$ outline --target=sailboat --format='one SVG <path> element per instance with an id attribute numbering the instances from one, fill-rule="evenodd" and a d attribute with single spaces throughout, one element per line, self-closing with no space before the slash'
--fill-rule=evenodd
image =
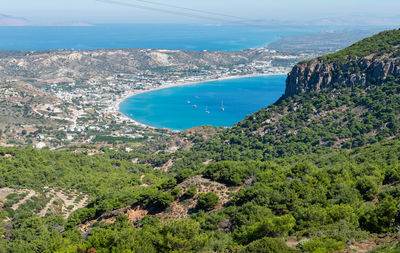
<path id="1" fill-rule="evenodd" d="M 205 112 L 208 114 L 210 114 L 210 111 L 208 111 L 208 107 L 207 105 Z"/>
<path id="2" fill-rule="evenodd" d="M 224 111 L 225 109 L 223 104 L 223 100 L 222 99 L 221 106 L 221 110 Z"/>

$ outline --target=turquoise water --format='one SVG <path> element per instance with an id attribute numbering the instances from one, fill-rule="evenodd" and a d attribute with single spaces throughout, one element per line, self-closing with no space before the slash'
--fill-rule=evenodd
<path id="1" fill-rule="evenodd" d="M 60 49 L 79 49 L 83 50 L 107 48 L 146 48 L 177 49 L 200 50 L 223 50 L 228 51 L 259 47 L 264 46 L 273 41 L 280 36 L 313 33 L 323 29 L 318 27 L 301 27 L 279 26 L 254 27 L 238 26 L 216 26 L 194 25 L 166 24 L 131 24 L 123 25 L 121 24 L 109 25 L 104 24 L 87 27 L 0 27 L 0 49 L 9 50 L 37 50 Z"/>
<path id="2" fill-rule="evenodd" d="M 121 112 L 139 122 L 156 127 L 161 128 L 167 127 L 174 130 L 181 130 L 202 125 L 223 126 L 227 127 L 232 126 L 249 115 L 277 101 L 284 92 L 286 76 L 280 75 L 278 76 L 253 77 L 210 82 L 164 89 L 141 94 L 131 97 L 121 103 L 120 108 Z M 223 102 L 224 112 L 221 108 Z"/>

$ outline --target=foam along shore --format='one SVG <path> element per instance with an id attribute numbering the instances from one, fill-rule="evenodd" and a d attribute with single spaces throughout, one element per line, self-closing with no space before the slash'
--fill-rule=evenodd
<path id="1" fill-rule="evenodd" d="M 241 75 L 229 76 L 218 78 L 186 82 L 178 82 L 170 84 L 165 85 L 161 85 L 157 87 L 150 87 L 146 89 L 141 90 L 129 91 L 122 95 L 113 102 L 110 107 L 110 111 L 116 115 L 118 115 L 121 120 L 125 121 L 129 121 L 134 124 L 140 126 L 147 128 L 155 128 L 155 127 L 141 123 L 120 112 L 120 104 L 127 99 L 136 95 L 137 95 L 153 91 L 158 90 L 176 87 L 205 83 L 235 79 L 249 78 L 252 77 L 274 76 L 283 75 L 287 75 L 287 73 L 283 73 L 260 74 Z"/>

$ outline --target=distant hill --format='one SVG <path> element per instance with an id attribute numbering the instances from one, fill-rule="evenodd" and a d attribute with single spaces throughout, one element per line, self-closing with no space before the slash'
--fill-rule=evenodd
<path id="1" fill-rule="evenodd" d="M 137 74 L 139 70 L 160 71 L 173 71 L 185 69 L 189 70 L 194 69 L 198 70 L 202 68 L 207 69 L 213 66 L 224 66 L 228 67 L 260 61 L 272 61 L 272 64 L 287 67 L 288 71 L 299 59 L 304 59 L 304 56 L 294 57 L 285 57 L 286 53 L 282 53 L 283 57 L 275 57 L 269 52 L 262 49 L 256 50 L 244 50 L 232 52 L 218 51 L 209 51 L 169 50 L 143 49 L 100 49 L 91 51 L 61 50 L 33 51 L 8 51 L 0 50 L 0 81 L 29 78 L 34 79 L 48 80 L 64 78 L 69 78 L 83 80 L 89 80 L 93 78 L 97 80 L 103 80 L 116 74 Z"/>
<path id="2" fill-rule="evenodd" d="M 24 18 L 9 16 L 4 14 L 0 14 L 0 26 L 22 26 L 31 25 L 31 22 L 28 20 Z"/>
<path id="3" fill-rule="evenodd" d="M 40 23 L 28 20 L 28 19 L 21 17 L 16 17 L 8 15 L 2 14 L 0 12 L 0 26 L 93 26 L 90 24 L 82 22 L 74 23 Z"/>
<path id="4" fill-rule="evenodd" d="M 350 15 L 337 17 L 333 16 L 313 19 L 307 19 L 301 20 L 297 19 L 293 20 L 290 19 L 284 20 L 268 19 L 270 20 L 254 20 L 254 22 L 258 24 L 271 25 L 277 25 L 310 26 L 328 26 L 326 27 L 335 26 L 393 26 L 397 26 L 400 21 L 400 16 L 396 15 L 382 17 L 370 15 L 366 16 Z"/>

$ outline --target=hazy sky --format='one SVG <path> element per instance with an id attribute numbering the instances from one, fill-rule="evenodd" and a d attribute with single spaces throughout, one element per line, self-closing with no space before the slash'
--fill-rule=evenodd
<path id="1" fill-rule="evenodd" d="M 286 20 L 299 20 L 332 17 L 348 17 L 352 16 L 381 18 L 391 16 L 399 16 L 400 10 L 400 0 L 394 0 L 278 0 L 196 0 L 148 0 L 150 1 L 214 12 L 254 19 L 269 20 L 273 19 Z M 36 22 L 56 22 L 61 23 L 69 22 L 108 23 L 146 23 L 169 22 L 180 23 L 189 22 L 216 23 L 212 20 L 197 19 L 148 10 L 100 2 L 95 0 L 1 0 L 0 13 L 14 16 L 23 17 Z M 113 0 L 163 9 L 174 10 L 163 6 L 154 5 L 136 0 Z M 175 10 L 181 12 L 192 13 L 184 10 Z"/>

